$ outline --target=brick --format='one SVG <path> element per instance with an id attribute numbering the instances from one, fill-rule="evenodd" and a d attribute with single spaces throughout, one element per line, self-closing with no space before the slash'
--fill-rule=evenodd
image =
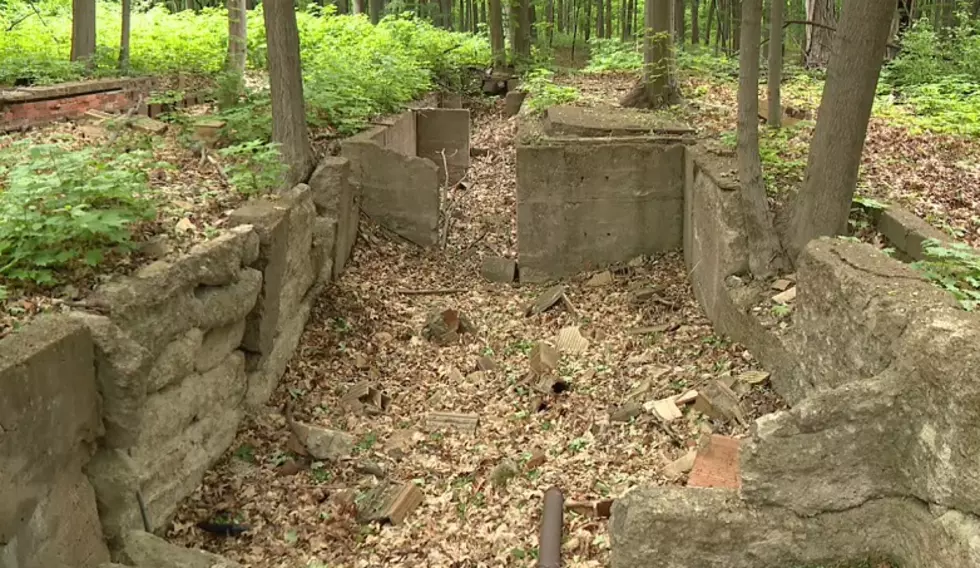
<path id="1" fill-rule="evenodd" d="M 688 487 L 711 487 L 738 490 L 741 485 L 741 481 L 739 465 L 739 453 L 740 441 L 734 438 L 718 435 L 712 435 L 707 446 L 698 452 L 693 469 L 688 480 Z"/>

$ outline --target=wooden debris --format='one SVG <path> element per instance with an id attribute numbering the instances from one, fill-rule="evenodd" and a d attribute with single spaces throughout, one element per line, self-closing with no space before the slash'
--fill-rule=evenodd
<path id="1" fill-rule="evenodd" d="M 444 412 L 430 412 L 427 416 L 427 424 L 430 429 L 451 428 L 471 433 L 475 433 L 477 429 L 480 417 L 476 414 L 471 414 Z"/>
<path id="2" fill-rule="evenodd" d="M 688 452 L 681 457 L 668 464 L 664 469 L 664 475 L 670 479 L 676 479 L 691 471 L 693 468 L 697 456 L 697 452 L 693 450 Z"/>
<path id="3" fill-rule="evenodd" d="M 786 304 L 795 300 L 797 293 L 797 289 L 795 286 L 772 297 L 772 301 L 779 304 Z"/>
<path id="4" fill-rule="evenodd" d="M 353 408 L 360 408 L 362 404 L 365 406 L 369 405 L 374 407 L 378 410 L 384 412 L 388 410 L 391 400 L 390 396 L 377 389 L 369 381 L 362 381 L 351 387 L 341 400 L 341 404 Z"/>
<path id="5" fill-rule="evenodd" d="M 614 282 L 613 274 L 609 271 L 603 271 L 592 276 L 585 284 L 586 287 L 599 287 L 608 285 Z"/>
<path id="6" fill-rule="evenodd" d="M 528 317 L 542 313 L 561 301 L 565 293 L 565 287 L 559 284 L 550 288 L 538 296 L 525 310 L 525 316 Z"/>
<path id="7" fill-rule="evenodd" d="M 105 120 L 109 120 L 115 117 L 111 114 L 95 109 L 90 109 L 85 112 L 85 116 L 95 119 L 97 124 Z"/>
<path id="8" fill-rule="evenodd" d="M 581 335 L 580 330 L 578 326 L 570 326 L 560 330 L 556 341 L 558 352 L 573 354 L 580 354 L 589 348 L 589 341 Z"/>
<path id="9" fill-rule="evenodd" d="M 716 380 L 703 386 L 700 390 L 694 408 L 709 417 L 727 422 L 734 420 L 743 426 L 747 424 L 737 396 L 731 389 L 720 381 Z"/>
<path id="10" fill-rule="evenodd" d="M 676 405 L 688 404 L 695 401 L 697 399 L 699 394 L 697 390 L 689 390 L 673 398 Z"/>
<path id="11" fill-rule="evenodd" d="M 792 280 L 784 279 L 778 279 L 772 283 L 771 287 L 772 289 L 780 292 L 785 291 L 790 288 L 793 284 Z"/>
<path id="12" fill-rule="evenodd" d="M 627 330 L 627 334 L 632 335 L 643 335 L 657 333 L 663 333 L 669 331 L 671 327 L 671 324 L 661 324 L 657 325 L 631 328 Z"/>
<path id="13" fill-rule="evenodd" d="M 564 509 L 570 511 L 574 512 L 580 515 L 590 517 L 595 516 L 595 506 L 593 502 L 589 501 L 583 501 L 567 500 L 564 504 Z"/>
<path id="14" fill-rule="evenodd" d="M 684 415 L 677 406 L 673 398 L 668 398 L 648 402 L 643 405 L 644 409 L 652 413 L 665 422 L 669 422 L 680 418 Z"/>
<path id="15" fill-rule="evenodd" d="M 751 385 L 761 384 L 762 383 L 769 379 L 771 373 L 763 371 L 754 370 L 742 373 L 736 377 L 738 381 Z"/>
<path id="16" fill-rule="evenodd" d="M 131 122 L 131 126 L 135 129 L 157 135 L 161 134 L 167 130 L 168 126 L 166 123 L 147 117 L 140 117 Z"/>
<path id="17" fill-rule="evenodd" d="M 611 508 L 614 501 L 610 499 L 595 502 L 596 516 L 600 518 L 611 518 Z"/>
<path id="18" fill-rule="evenodd" d="M 635 417 L 640 415 L 643 409 L 643 406 L 635 402 L 631 402 L 611 411 L 609 417 L 610 422 L 628 422 Z"/>
<path id="19" fill-rule="evenodd" d="M 544 451 L 540 450 L 535 450 L 531 456 L 525 464 L 525 468 L 527 471 L 531 471 L 539 467 L 544 464 L 547 460 L 547 455 Z"/>
<path id="20" fill-rule="evenodd" d="M 557 369 L 560 358 L 560 352 L 549 344 L 539 341 L 531 351 L 529 365 L 534 372 L 540 374 L 546 374 Z"/>
<path id="21" fill-rule="evenodd" d="M 358 507 L 358 522 L 363 523 L 374 522 L 398 525 L 402 523 L 407 516 L 423 502 L 424 496 L 417 486 L 410 482 L 399 485 L 383 482 L 367 493 L 363 505 Z"/>
<path id="22" fill-rule="evenodd" d="M 467 317 L 452 309 L 431 312 L 423 329 L 422 334 L 424 338 L 441 346 L 445 346 L 458 341 L 461 334 L 466 333 L 475 333 L 475 327 Z"/>

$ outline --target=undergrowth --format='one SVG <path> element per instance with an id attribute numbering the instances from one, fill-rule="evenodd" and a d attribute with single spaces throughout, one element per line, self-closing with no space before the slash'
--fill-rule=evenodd
<path id="1" fill-rule="evenodd" d="M 935 239 L 927 239 L 922 245 L 926 258 L 911 265 L 924 273 L 926 277 L 951 294 L 957 299 L 964 310 L 973 311 L 980 303 L 980 256 L 975 249 L 961 243 L 943 243 Z"/>
<path id="2" fill-rule="evenodd" d="M 578 100 L 580 94 L 576 88 L 556 85 L 553 81 L 554 73 L 547 69 L 538 68 L 530 71 L 525 75 L 523 84 L 521 88 L 528 93 L 528 98 L 525 104 L 532 113 L 540 113 L 549 107 L 569 103 Z"/>

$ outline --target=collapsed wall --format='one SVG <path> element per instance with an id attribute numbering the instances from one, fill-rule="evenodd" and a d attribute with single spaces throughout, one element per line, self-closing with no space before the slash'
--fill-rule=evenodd
<path id="1" fill-rule="evenodd" d="M 0 565 L 4 568 L 90 568 L 109 561 L 109 550 L 128 551 L 136 566 L 162 566 L 161 558 L 185 553 L 167 549 L 167 543 L 132 533 L 144 529 L 137 491 L 143 499 L 150 531 L 159 531 L 169 522 L 179 503 L 195 490 L 206 472 L 231 444 L 246 410 L 266 404 L 298 343 L 315 298 L 322 285 L 341 272 L 350 255 L 357 229 L 356 188 L 348 183 L 349 162 L 341 157 L 324 159 L 309 182 L 281 192 L 272 199 L 255 199 L 230 215 L 228 232 L 171 261 L 157 261 L 131 276 L 109 281 L 85 300 L 87 310 L 43 317 L 0 342 L 0 531 Z"/>
<path id="2" fill-rule="evenodd" d="M 739 490 L 639 487 L 616 502 L 611 515 L 612 565 L 616 568 L 639 566 L 771 568 L 883 556 L 904 566 L 945 568 L 980 566 L 980 476 L 975 465 L 980 449 L 980 380 L 974 372 L 980 362 L 980 317 L 957 308 L 952 298 L 904 264 L 865 244 L 832 239 L 813 240 L 802 252 L 796 276 L 798 293 L 791 327 L 782 331 L 762 325 L 751 310 L 761 291 L 744 278 L 747 256 L 736 185 L 726 178 L 734 163 L 697 149 L 689 154 L 686 207 L 685 254 L 695 294 L 714 324 L 759 356 L 773 372 L 773 385 L 793 408 L 760 418 L 741 445 Z"/>
<path id="3" fill-rule="evenodd" d="M 649 118 L 645 115 L 620 109 L 601 109 L 570 107 L 552 107 L 542 120 L 528 119 L 521 124 L 517 142 L 517 205 L 520 275 L 521 281 L 540 282 L 631 260 L 637 256 L 677 249 L 682 243 L 684 184 L 684 137 L 689 129 Z"/>

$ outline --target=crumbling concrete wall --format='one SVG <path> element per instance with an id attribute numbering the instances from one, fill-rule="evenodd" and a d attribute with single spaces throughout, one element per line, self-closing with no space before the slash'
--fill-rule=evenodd
<path id="1" fill-rule="evenodd" d="M 348 260 L 357 231 L 357 210 L 351 184 L 347 183 L 348 161 L 330 157 L 319 166 L 314 189 L 302 183 L 271 198 L 256 199 L 230 215 L 230 230 L 171 262 L 161 261 L 99 287 L 86 301 L 89 311 L 71 312 L 54 325 L 42 319 L 0 343 L 0 379 L 5 390 L 0 405 L 0 567 L 11 568 L 62 566 L 93 567 L 108 560 L 104 538 L 115 549 L 126 546 L 125 535 L 143 528 L 136 492 L 143 496 L 151 531 L 166 526 L 180 502 L 196 489 L 206 471 L 228 449 L 247 410 L 267 403 L 298 343 L 317 293 Z"/>
<path id="2" fill-rule="evenodd" d="M 369 217 L 407 239 L 423 247 L 437 244 L 442 200 L 446 179 L 451 185 L 461 180 L 469 164 L 469 111 L 458 109 L 425 109 L 409 110 L 343 142 L 341 154 L 350 161 L 350 181 L 356 188 L 360 207 Z"/>
<path id="3" fill-rule="evenodd" d="M 787 331 L 773 332 L 754 322 L 749 304 L 739 299 L 752 287 L 736 277 L 745 250 L 725 235 L 737 234 L 737 200 L 725 200 L 725 189 L 717 182 L 703 186 L 689 203 L 685 253 L 696 293 L 709 316 L 736 339 L 774 357 L 779 373 L 773 377 L 774 385 L 793 407 L 761 418 L 741 445 L 740 490 L 637 488 L 615 503 L 611 523 L 613 568 L 658 566 L 669 567 L 778 567 L 883 556 L 905 566 L 945 568 L 980 566 L 980 475 L 976 470 L 976 456 L 980 454 L 980 384 L 975 371 L 980 362 L 980 316 L 959 310 L 951 297 L 904 264 L 867 245 L 834 239 L 812 241 L 798 260 L 797 296 L 792 325 Z M 697 174 L 687 192 L 698 192 Z"/>

